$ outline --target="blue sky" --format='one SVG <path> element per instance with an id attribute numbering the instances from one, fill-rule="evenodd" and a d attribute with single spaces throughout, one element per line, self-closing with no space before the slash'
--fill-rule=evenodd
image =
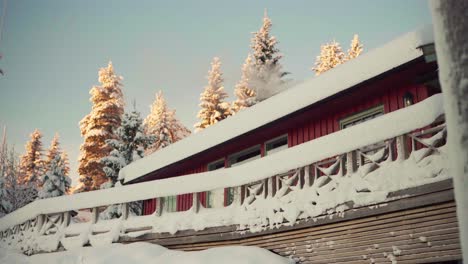
<path id="1" fill-rule="evenodd" d="M 134 99 L 143 116 L 147 115 L 155 93 L 159 90 L 163 91 L 170 107 L 176 109 L 178 118 L 191 130 L 196 120 L 199 95 L 206 83 L 206 76 L 211 59 L 216 55 L 221 58 L 225 81 L 225 87 L 232 100 L 233 88 L 239 78 L 241 65 L 249 51 L 251 34 L 261 26 L 263 13 L 266 7 L 273 22 L 272 32 L 279 41 L 279 48 L 284 56 L 282 62 L 284 70 L 291 72 L 290 78 L 299 81 L 313 77 L 311 70 L 321 44 L 333 40 L 340 42 L 346 51 L 354 33 L 358 33 L 366 51 L 379 46 L 404 33 L 430 23 L 431 19 L 427 2 L 422 0 L 364 1 L 193 1 L 47 0 L 9 0 L 0 51 L 3 55 L 0 65 L 6 76 L 0 76 L 0 126 L 7 125 L 9 143 L 14 144 L 18 152 L 23 152 L 25 143 L 33 130 L 38 127 L 44 134 L 45 149 L 56 131 L 60 134 L 63 147 L 69 153 L 72 169 L 72 176 L 76 177 L 77 160 L 81 139 L 78 123 L 90 110 L 89 89 L 97 83 L 97 71 L 112 59 L 116 73 L 124 77 L 123 90 L 128 107 Z"/>

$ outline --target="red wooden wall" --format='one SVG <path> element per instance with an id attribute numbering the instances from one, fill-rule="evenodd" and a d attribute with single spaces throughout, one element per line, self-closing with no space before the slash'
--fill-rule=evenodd
<path id="1" fill-rule="evenodd" d="M 341 108 L 335 107 L 325 107 L 326 111 L 320 111 L 324 114 L 317 116 L 313 116 L 309 119 L 306 119 L 288 131 L 288 145 L 291 147 L 328 134 L 338 131 L 340 128 L 340 120 L 354 114 L 383 104 L 384 108 L 384 113 L 388 113 L 404 107 L 403 102 L 403 98 L 406 93 L 409 92 L 414 96 L 414 103 L 420 102 L 428 97 L 428 90 L 426 86 L 422 85 L 411 85 L 388 89 L 383 93 L 375 94 L 368 96 L 364 96 L 360 98 L 356 98 L 352 103 Z"/>
<path id="2" fill-rule="evenodd" d="M 153 173 L 139 181 L 145 181 L 202 172 L 207 171 L 207 164 L 222 158 L 226 160 L 229 155 L 258 144 L 263 145 L 268 140 L 287 133 L 289 147 L 294 146 L 334 132 L 339 130 L 339 121 L 343 118 L 364 110 L 383 104 L 385 114 L 403 108 L 403 97 L 408 91 L 413 95 L 414 103 L 418 103 L 434 93 L 424 85 L 419 83 L 418 78 L 423 75 L 436 69 L 436 64 L 426 64 L 422 59 L 380 78 L 372 80 L 313 105 L 305 109 L 234 139 L 212 149 L 203 151 L 195 157 L 190 157 Z M 192 206 L 193 194 L 185 194 L 177 196 L 177 211 L 187 211 Z M 150 214 L 154 212 L 156 205 L 155 199 L 144 201 L 144 214 Z M 201 204 L 206 205 L 206 193 L 198 193 Z M 328 87 L 311 87 L 311 89 L 325 89 Z"/>

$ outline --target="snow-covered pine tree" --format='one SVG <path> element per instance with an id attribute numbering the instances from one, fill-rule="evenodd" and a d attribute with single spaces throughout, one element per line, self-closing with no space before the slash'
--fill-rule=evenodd
<path id="1" fill-rule="evenodd" d="M 115 132 L 116 138 L 107 140 L 107 144 L 113 148 L 109 155 L 101 159 L 104 166 L 103 168 L 109 181 L 101 185 L 101 188 L 111 188 L 121 185 L 118 181 L 119 173 L 120 169 L 134 161 L 143 157 L 146 149 L 149 146 L 153 143 L 155 137 L 144 133 L 143 121 L 138 111 L 134 110 L 130 113 L 125 113 L 122 119 L 121 126 L 117 128 Z M 100 214 L 103 219 L 109 219 L 119 217 L 121 213 L 119 206 L 109 206 L 105 211 Z M 130 204 L 131 213 L 136 214 L 140 214 L 141 208 L 141 203 L 135 202 Z"/>
<path id="2" fill-rule="evenodd" d="M 154 140 L 154 136 L 146 135 L 144 132 L 143 121 L 138 111 L 134 110 L 130 113 L 125 113 L 122 119 L 121 125 L 115 131 L 116 138 L 107 140 L 107 143 L 112 149 L 109 155 L 101 159 L 104 166 L 103 168 L 110 183 L 105 185 L 105 188 L 113 187 L 117 182 L 120 169 L 134 161 L 143 157 L 147 147 L 152 144 Z"/>
<path id="3" fill-rule="evenodd" d="M 271 19 L 268 16 L 266 10 L 265 11 L 262 28 L 260 28 L 258 32 L 253 33 L 254 35 L 251 41 L 251 44 L 253 59 L 249 81 L 249 88 L 255 91 L 257 100 L 260 101 L 264 100 L 286 89 L 285 82 L 282 78 L 288 73 L 282 71 L 282 67 L 279 61 L 282 57 L 276 45 L 279 44 L 274 36 L 270 36 L 270 32 L 272 25 Z"/>
<path id="4" fill-rule="evenodd" d="M 0 175 L 0 217 L 4 216 L 4 215 L 9 213 L 12 209 L 12 206 L 8 198 L 8 191 L 7 187 L 5 183 L 5 179 L 4 175 Z"/>
<path id="5" fill-rule="evenodd" d="M 37 191 L 35 183 L 28 182 L 21 184 L 18 182 L 21 174 L 20 171 L 20 167 L 16 152 L 15 152 L 14 148 L 8 150 L 8 154 L 5 163 L 6 164 L 4 172 L 4 185 L 6 186 L 7 194 L 7 199 L 11 205 L 11 211 L 15 210 L 35 200 L 37 196 Z"/>
<path id="6" fill-rule="evenodd" d="M 71 184 L 71 179 L 65 174 L 66 168 L 65 170 L 66 165 L 62 159 L 62 155 L 56 153 L 55 157 L 50 162 L 48 170 L 41 176 L 42 187 L 38 194 L 38 198 L 41 199 L 60 196 L 67 194 Z"/>
<path id="7" fill-rule="evenodd" d="M 61 154 L 61 158 L 63 166 L 64 175 L 69 176 L 70 168 L 69 160 L 68 155 L 65 151 L 62 150 L 60 156 Z"/>
<path id="8" fill-rule="evenodd" d="M 345 55 L 342 50 L 341 46 L 334 40 L 333 42 L 322 45 L 320 55 L 316 59 L 315 66 L 311 69 L 318 75 L 322 74 L 322 73 L 331 69 L 345 62 Z"/>
<path id="9" fill-rule="evenodd" d="M 197 131 L 202 130 L 226 118 L 231 115 L 230 104 L 223 100 L 228 97 L 227 93 L 224 90 L 222 73 L 220 69 L 221 65 L 220 59 L 215 56 L 211 64 L 211 68 L 208 73 L 207 80 L 208 78 L 208 84 L 203 91 L 200 96 L 200 102 L 199 106 L 202 107 L 197 116 L 201 120 L 194 125 Z"/>
<path id="10" fill-rule="evenodd" d="M 30 183 L 34 186 L 37 186 L 39 178 L 43 172 L 42 146 L 42 134 L 37 128 L 30 136 L 31 138 L 29 142 L 25 145 L 26 153 L 20 157 L 20 174 L 19 183 L 22 184 Z"/>
<path id="11" fill-rule="evenodd" d="M 99 78 L 100 86 L 94 86 L 90 91 L 91 96 L 90 100 L 93 104 L 91 112 L 80 121 L 81 134 L 84 139 L 84 143 L 80 147 L 79 167 L 78 170 L 80 177 L 80 185 L 76 191 L 78 192 L 99 189 L 100 185 L 105 182 L 107 178 L 103 170 L 102 158 L 108 156 L 112 148 L 106 144 L 106 140 L 115 138 L 113 131 L 120 125 L 124 104 L 121 83 L 122 77 L 115 75 L 112 63 L 110 61 L 108 67 L 99 69 Z"/>
<path id="12" fill-rule="evenodd" d="M 167 104 L 161 91 L 156 94 L 155 100 L 151 106 L 151 111 L 145 119 L 144 121 L 145 133 L 148 135 L 153 135 L 155 138 L 154 143 L 147 148 L 147 154 L 150 154 L 156 151 L 182 139 L 186 137 L 192 133 L 175 117 L 175 110 L 170 110 L 167 106 Z"/>
<path id="13" fill-rule="evenodd" d="M 249 54 L 246 59 L 244 64 L 242 67 L 242 71 L 241 80 L 236 84 L 234 92 L 236 99 L 232 104 L 232 112 L 235 113 L 245 108 L 247 108 L 253 105 L 257 102 L 255 90 L 249 88 L 249 80 L 252 69 L 252 56 Z"/>
<path id="14" fill-rule="evenodd" d="M 57 154 L 61 154 L 62 152 L 59 145 L 60 145 L 59 140 L 59 135 L 56 133 L 53 138 L 50 144 L 50 146 L 46 154 L 46 156 L 44 162 L 44 172 L 48 171 L 50 169 L 50 165 L 55 158 Z"/>
<path id="15" fill-rule="evenodd" d="M 359 56 L 362 53 L 363 49 L 363 45 L 360 43 L 359 38 L 357 34 L 355 34 L 351 42 L 350 47 L 350 48 L 346 57 L 346 60 L 350 60 L 355 58 Z"/>

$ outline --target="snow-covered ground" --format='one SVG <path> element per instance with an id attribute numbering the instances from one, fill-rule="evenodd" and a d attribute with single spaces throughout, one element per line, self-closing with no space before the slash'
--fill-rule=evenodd
<path id="1" fill-rule="evenodd" d="M 141 264 L 150 263 L 154 264 L 163 263 L 167 263 L 176 264 L 180 263 L 187 264 L 234 263 L 239 264 L 244 263 L 249 264 L 260 263 L 281 264 L 294 263 L 292 260 L 281 257 L 265 249 L 256 247 L 238 246 L 231 246 L 214 248 L 206 250 L 194 252 L 188 252 L 169 250 L 161 246 L 149 243 L 140 242 L 125 245 L 121 244 L 113 244 L 101 247 L 90 247 L 54 253 L 43 254 L 39 254 L 31 256 L 26 256 L 18 252 L 0 249 L 0 263 L 5 264 L 90 264 L 120 264 L 137 263 Z"/>

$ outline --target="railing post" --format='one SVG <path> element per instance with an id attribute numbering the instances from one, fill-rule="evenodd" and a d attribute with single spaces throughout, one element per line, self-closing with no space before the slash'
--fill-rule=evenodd
<path id="1" fill-rule="evenodd" d="M 122 208 L 121 206 L 122 212 L 122 218 L 123 220 L 127 220 L 128 219 L 129 211 L 129 205 L 128 203 L 125 203 L 121 204 Z"/>
<path id="2" fill-rule="evenodd" d="M 242 187 L 240 186 L 236 186 L 238 187 L 231 187 L 233 190 L 233 195 L 234 195 L 232 204 L 240 206 L 241 205 L 243 200 L 242 193 Z"/>
<path id="3" fill-rule="evenodd" d="M 397 160 L 404 160 L 408 158 L 408 148 L 406 144 L 406 139 L 407 139 L 406 135 L 401 135 L 396 138 L 397 152 Z"/>
<path id="4" fill-rule="evenodd" d="M 346 154 L 346 170 L 348 174 L 354 173 L 356 170 L 356 151 L 351 151 Z"/>
<path id="5" fill-rule="evenodd" d="M 68 227 L 70 223 L 71 219 L 70 211 L 67 211 L 62 214 L 64 214 L 63 217 L 64 217 L 63 221 L 64 227 Z"/>
<path id="6" fill-rule="evenodd" d="M 99 216 L 98 209 L 99 208 L 95 207 L 93 209 L 92 207 L 91 216 L 92 214 L 91 219 L 92 224 L 93 224 L 97 223 L 98 219 L 98 214 Z"/>
<path id="7" fill-rule="evenodd" d="M 266 179 L 267 193 L 268 191 L 267 197 L 273 197 L 274 195 L 274 182 L 275 176 L 273 176 Z"/>
<path id="8" fill-rule="evenodd" d="M 192 207 L 195 213 L 198 213 L 199 211 L 200 205 L 199 200 L 198 193 L 193 193 L 192 198 Z"/>
<path id="9" fill-rule="evenodd" d="M 38 233 L 40 233 L 42 228 L 44 224 L 45 216 L 42 214 L 41 214 L 37 216 L 36 231 Z"/>
<path id="10" fill-rule="evenodd" d="M 162 197 L 158 198 L 154 198 L 156 199 L 156 206 L 155 215 L 159 217 L 160 216 L 161 216 L 164 209 L 163 206 L 164 208 L 164 198 Z"/>
<path id="11" fill-rule="evenodd" d="M 343 154 L 339 156 L 340 161 L 339 162 L 339 175 L 341 176 L 345 176 L 346 174 L 346 165 L 345 158 L 347 161 L 347 154 Z"/>

